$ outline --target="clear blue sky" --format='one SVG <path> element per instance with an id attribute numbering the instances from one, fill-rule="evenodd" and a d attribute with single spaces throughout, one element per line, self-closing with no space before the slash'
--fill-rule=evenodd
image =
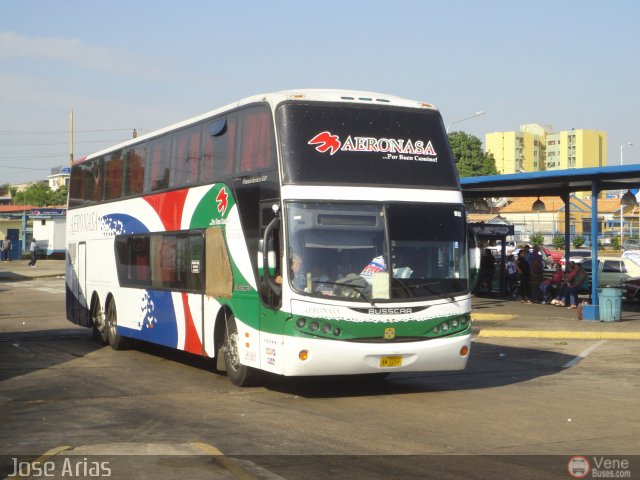
<path id="1" fill-rule="evenodd" d="M 69 111 L 74 109 L 75 151 L 76 158 L 129 138 L 134 127 L 145 133 L 251 95 L 293 88 L 343 88 L 374 91 L 430 102 L 440 108 L 446 125 L 482 109 L 488 113 L 455 126 L 484 140 L 486 132 L 516 130 L 524 123 L 551 124 L 555 130 L 590 129 L 607 131 L 609 165 L 620 164 L 620 144 L 635 143 L 624 148 L 624 163 L 640 162 L 640 140 L 637 126 L 640 107 L 640 3 L 632 0 L 600 1 L 587 0 L 493 1 L 431 0 L 359 1 L 170 1 L 111 0 L 102 2 L 80 1 L 21 0 L 3 2 L 0 17 L 0 184 L 45 179 L 51 168 L 69 163 Z"/>

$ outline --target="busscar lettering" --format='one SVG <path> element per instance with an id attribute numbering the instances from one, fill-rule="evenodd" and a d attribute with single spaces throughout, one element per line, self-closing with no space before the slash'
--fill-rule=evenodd
<path id="1" fill-rule="evenodd" d="M 389 315 L 408 314 L 412 314 L 414 309 L 410 308 L 372 308 L 367 311 L 371 315 Z"/>

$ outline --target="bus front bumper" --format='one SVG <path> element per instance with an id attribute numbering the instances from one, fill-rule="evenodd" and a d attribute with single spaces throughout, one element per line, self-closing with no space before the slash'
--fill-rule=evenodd
<path id="1" fill-rule="evenodd" d="M 290 376 L 339 375 L 354 374 L 460 370 L 465 368 L 469 357 L 471 338 L 471 333 L 465 335 L 414 342 L 374 343 L 343 342 L 293 337 L 286 337 L 284 348 L 286 358 L 283 375 Z"/>

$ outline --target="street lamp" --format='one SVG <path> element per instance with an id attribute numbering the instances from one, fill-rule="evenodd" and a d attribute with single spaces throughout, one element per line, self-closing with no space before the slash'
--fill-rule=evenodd
<path id="1" fill-rule="evenodd" d="M 456 120 L 450 123 L 446 128 L 446 133 L 449 133 L 452 126 L 455 124 L 474 118 L 485 114 L 487 112 L 483 111 L 478 111 L 473 114 L 473 115 Z"/>
<path id="2" fill-rule="evenodd" d="M 621 201 L 620 204 L 620 247 L 622 250 L 623 244 L 623 230 L 624 220 L 623 211 L 625 205 L 631 205 L 629 198 L 624 198 L 627 194 L 623 195 L 623 191 L 621 189 L 620 194 Z M 625 143 L 620 146 L 620 165 L 623 166 L 623 155 Z M 626 145 L 631 146 L 634 144 L 628 141 Z M 628 193 L 629 195 L 633 195 L 629 192 Z"/>

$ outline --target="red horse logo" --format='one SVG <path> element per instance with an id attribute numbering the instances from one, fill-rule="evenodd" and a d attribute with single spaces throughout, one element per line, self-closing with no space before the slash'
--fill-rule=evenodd
<path id="1" fill-rule="evenodd" d="M 228 195 L 225 188 L 223 187 L 219 192 L 216 198 L 217 202 L 217 209 L 223 216 L 227 208 L 228 202 Z"/>
<path id="2" fill-rule="evenodd" d="M 323 131 L 308 142 L 309 145 L 313 145 L 318 144 L 316 150 L 321 153 L 325 153 L 329 149 L 331 156 L 338 151 L 341 145 L 338 135 L 333 135 L 327 131 Z"/>

